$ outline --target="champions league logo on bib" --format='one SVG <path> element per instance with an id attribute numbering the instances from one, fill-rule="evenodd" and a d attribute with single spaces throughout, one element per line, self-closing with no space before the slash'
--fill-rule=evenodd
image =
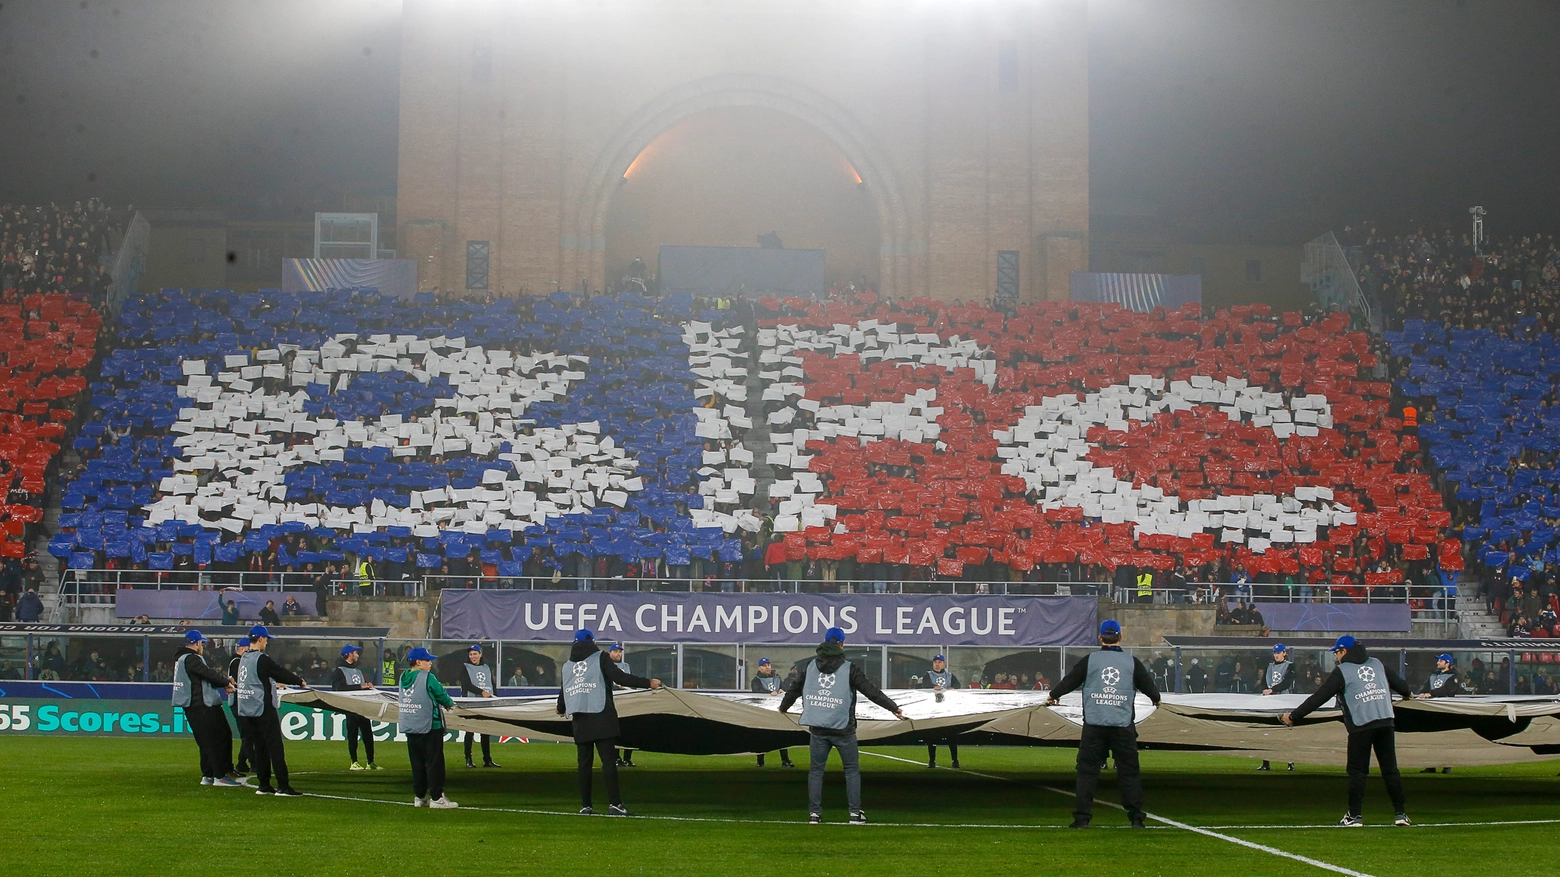
<path id="1" fill-rule="evenodd" d="M 832 690 L 836 682 L 836 673 L 822 674 L 821 672 L 818 676 L 818 685 L 821 690 L 820 693 L 825 696 L 832 696 Z"/>
<path id="2" fill-rule="evenodd" d="M 1372 687 L 1376 677 L 1374 669 L 1368 666 L 1362 666 L 1358 672 L 1359 677 L 1363 682 L 1367 683 L 1368 687 Z"/>
<path id="3" fill-rule="evenodd" d="M 1101 681 L 1107 686 L 1115 686 L 1119 684 L 1121 676 L 1119 670 L 1114 667 L 1106 667 L 1101 672 Z"/>

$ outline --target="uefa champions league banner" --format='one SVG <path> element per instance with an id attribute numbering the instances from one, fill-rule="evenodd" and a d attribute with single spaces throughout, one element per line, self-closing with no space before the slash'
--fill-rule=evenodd
<path id="1" fill-rule="evenodd" d="M 442 593 L 442 636 L 455 639 L 522 641 L 564 641 L 580 628 L 594 629 L 598 639 L 622 639 L 671 643 L 717 643 L 818 644 L 829 627 L 841 627 L 854 645 L 1042 647 L 1092 645 L 1098 600 L 1093 596 L 1038 597 L 760 593 L 682 593 L 579 591 L 447 590 Z"/>

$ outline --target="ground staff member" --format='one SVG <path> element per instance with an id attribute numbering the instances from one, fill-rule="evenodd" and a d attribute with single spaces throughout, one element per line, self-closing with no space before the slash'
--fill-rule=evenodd
<path id="1" fill-rule="evenodd" d="M 1293 664 L 1288 661 L 1289 653 L 1288 647 L 1280 643 L 1273 646 L 1273 662 L 1269 664 L 1264 673 L 1264 688 L 1261 693 L 1264 696 L 1286 693 L 1293 688 L 1295 677 L 1292 672 Z M 1270 761 L 1264 760 L 1259 767 L 1259 771 L 1271 771 Z M 1287 764 L 1287 771 L 1292 772 L 1296 769 L 1293 762 Z"/>
<path id="2" fill-rule="evenodd" d="M 452 809 L 459 806 L 446 798 L 444 789 L 446 774 L 444 754 L 445 730 L 442 708 L 454 707 L 453 701 L 431 672 L 434 656 L 426 648 L 418 647 L 408 652 L 407 657 L 410 667 L 402 676 L 399 683 L 398 728 L 406 736 L 413 777 L 414 806 L 435 809 Z"/>
<path id="3" fill-rule="evenodd" d="M 463 671 L 460 681 L 462 696 L 491 698 L 496 696 L 493 669 L 482 662 L 483 650 L 480 644 L 474 644 L 467 650 L 468 661 L 461 666 Z M 480 743 L 484 768 L 495 768 L 500 767 L 491 758 L 491 735 L 481 734 Z M 463 735 L 465 762 L 466 768 L 476 768 L 472 756 L 473 731 L 466 731 Z"/>
<path id="4" fill-rule="evenodd" d="M 1396 812 L 1395 825 L 1407 827 L 1411 824 L 1406 812 L 1403 789 L 1395 752 L 1394 714 L 1391 699 L 1391 691 L 1409 699 L 1413 694 L 1406 683 L 1377 659 L 1369 657 L 1364 646 L 1352 636 L 1345 635 L 1338 638 L 1332 651 L 1338 663 L 1316 692 L 1297 708 L 1281 717 L 1285 725 L 1292 725 L 1333 698 L 1340 697 L 1344 704 L 1343 719 L 1348 732 L 1347 753 L 1347 772 L 1349 779 L 1349 811 L 1338 823 L 1338 827 L 1359 827 L 1363 825 L 1362 808 L 1371 752 L 1375 752 L 1378 765 Z"/>
<path id="5" fill-rule="evenodd" d="M 573 723 L 573 735 L 577 748 L 577 766 L 582 815 L 592 815 L 592 772 L 595 755 L 599 753 L 610 806 L 609 815 L 618 816 L 630 815 L 621 798 L 615 754 L 620 729 L 611 686 L 658 689 L 662 682 L 628 674 L 597 647 L 591 629 L 579 629 L 575 635 L 570 657 L 561 670 L 561 685 L 556 706 L 557 714 L 571 716 Z"/>
<path id="6" fill-rule="evenodd" d="M 933 658 L 930 671 L 923 676 L 921 687 L 938 692 L 961 688 L 958 678 L 948 669 L 945 656 L 940 654 Z M 959 769 L 958 747 L 953 738 L 945 738 L 944 742 L 949 750 L 952 768 Z M 936 768 L 937 741 L 928 742 L 928 769 Z"/>
<path id="7" fill-rule="evenodd" d="M 757 673 L 750 684 L 750 692 L 774 697 L 783 695 L 782 679 L 774 673 L 773 664 L 768 657 L 760 657 Z M 788 748 L 779 750 L 782 768 L 795 768 L 794 763 L 790 760 Z M 756 757 L 758 767 L 765 766 L 765 753 L 758 753 Z"/>
<path id="8" fill-rule="evenodd" d="M 240 777 L 245 776 L 251 771 L 254 749 L 253 741 L 244 730 L 244 725 L 238 722 L 237 700 L 236 695 L 229 701 L 229 707 L 240 733 L 240 746 L 235 772 Z M 248 637 L 242 637 L 235 642 L 234 656 L 229 661 L 227 673 L 235 686 L 242 656 L 247 652 L 251 644 Z"/>
<path id="9" fill-rule="evenodd" d="M 374 748 L 374 739 L 371 720 L 364 716 L 348 713 L 345 717 L 345 730 L 351 763 L 349 771 L 381 770 L 375 761 Z M 339 660 L 332 677 L 332 690 L 339 691 L 371 690 L 375 687 L 367 679 L 360 665 L 361 647 L 351 644 L 342 646 Z M 359 764 L 357 757 L 359 739 L 362 740 L 366 761 L 366 767 Z"/>
<path id="10" fill-rule="evenodd" d="M 210 642 L 197 629 L 186 632 L 186 644 L 175 657 L 173 668 L 172 706 L 183 708 L 199 750 L 202 773 L 201 785 L 232 787 L 241 786 L 232 763 L 232 737 L 222 705 L 224 692 L 233 690 L 230 678 L 207 665 L 204 658 L 205 643 Z"/>
<path id="11" fill-rule="evenodd" d="M 1417 698 L 1422 699 L 1453 697 L 1461 693 L 1461 688 L 1456 676 L 1453 657 L 1449 652 L 1436 656 L 1437 671 L 1428 678 Z M 1424 768 L 1421 773 L 1436 773 L 1436 767 Z M 1452 772 L 1451 767 L 1443 767 L 1440 772 L 1447 774 Z"/>
<path id="12" fill-rule="evenodd" d="M 816 648 L 816 656 L 788 687 L 780 705 L 783 714 L 800 698 L 803 704 L 799 722 L 810 731 L 809 800 L 809 823 L 822 823 L 822 798 L 823 776 L 830 749 L 838 749 L 844 770 L 851 824 L 865 824 L 867 820 L 861 805 L 861 783 L 855 714 L 856 696 L 858 692 L 901 719 L 905 718 L 897 703 L 883 693 L 866 675 L 863 668 L 844 659 L 845 632 L 837 626 L 826 630 L 825 641 Z"/>
<path id="13" fill-rule="evenodd" d="M 1048 702 L 1054 706 L 1064 694 L 1083 688 L 1083 722 L 1077 759 L 1076 801 L 1072 828 L 1087 828 L 1092 820 L 1092 806 L 1100 772 L 1108 753 L 1115 761 L 1123 806 L 1133 828 L 1143 828 L 1142 790 L 1135 724 L 1135 692 L 1143 692 L 1157 706 L 1161 700 L 1151 672 L 1142 662 L 1120 649 L 1121 629 L 1117 620 L 1105 620 L 1099 627 L 1100 650 L 1077 662 L 1052 691 Z"/>
<path id="14" fill-rule="evenodd" d="M 278 682 L 299 687 L 307 687 L 303 679 L 285 668 L 264 653 L 271 638 L 267 628 L 261 624 L 250 628 L 250 647 L 240 659 L 235 683 L 238 723 L 242 733 L 252 740 L 255 771 L 259 782 L 257 794 L 289 797 L 301 795 L 290 784 L 278 711 L 279 695 L 273 685 Z M 270 784 L 273 769 L 277 780 L 275 788 Z"/>
<path id="15" fill-rule="evenodd" d="M 614 642 L 607 647 L 607 656 L 625 673 L 631 673 L 630 665 L 625 661 L 625 648 L 620 642 Z M 620 767 L 634 767 L 633 749 L 618 749 L 616 764 Z M 614 686 L 614 688 L 622 688 L 622 686 Z"/>

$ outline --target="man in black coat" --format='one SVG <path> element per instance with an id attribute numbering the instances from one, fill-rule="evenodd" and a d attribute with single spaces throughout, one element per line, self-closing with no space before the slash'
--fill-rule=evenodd
<path id="1" fill-rule="evenodd" d="M 758 663 L 757 673 L 750 684 L 750 692 L 773 697 L 781 696 L 784 691 L 784 680 L 774 672 L 773 664 L 769 658 L 763 656 Z M 781 766 L 785 768 L 795 768 L 794 764 L 790 759 L 788 749 L 782 748 L 779 752 L 781 760 Z M 761 768 L 765 765 L 765 753 L 759 752 L 756 757 L 757 766 Z"/>
<path id="2" fill-rule="evenodd" d="M 278 683 L 307 688 L 304 680 L 264 653 L 272 637 L 264 625 L 255 625 L 250 631 L 251 648 L 239 660 L 238 676 L 235 680 L 238 720 L 241 731 L 253 740 L 255 769 L 259 784 L 257 794 L 293 797 L 302 795 L 291 787 L 284 749 L 284 742 L 274 686 Z M 270 783 L 273 769 L 277 780 L 275 788 Z"/>
<path id="3" fill-rule="evenodd" d="M 175 683 L 172 697 L 174 706 L 182 708 L 198 747 L 202 772 L 201 785 L 236 787 L 241 785 L 232 765 L 232 737 L 221 703 L 221 693 L 233 691 L 230 678 L 207 664 L 204 655 L 208 640 L 198 629 L 186 632 L 186 645 L 174 658 Z"/>
<path id="4" fill-rule="evenodd" d="M 562 669 L 556 708 L 557 714 L 570 716 L 573 721 L 573 735 L 577 748 L 578 779 L 583 815 L 592 815 L 592 774 L 594 757 L 599 753 L 610 805 L 609 815 L 630 816 L 621 799 L 616 761 L 616 749 L 620 728 L 613 697 L 613 686 L 656 689 L 661 687 L 660 680 L 634 676 L 620 669 L 596 644 L 591 629 L 581 629 L 576 633 L 569 660 Z"/>
<path id="5" fill-rule="evenodd" d="M 364 716 L 348 713 L 345 717 L 345 730 L 351 763 L 349 770 L 356 771 L 367 770 L 374 771 L 381 770 L 375 761 L 374 739 L 371 720 Z M 338 663 L 332 674 L 332 691 L 370 690 L 374 688 L 360 663 L 362 648 L 352 643 L 342 646 Z M 367 766 L 359 764 L 357 756 L 359 739 L 362 741 Z"/>
<path id="6" fill-rule="evenodd" d="M 252 768 L 254 749 L 254 742 L 244 731 L 244 725 L 237 723 L 238 715 L 236 697 L 229 698 L 228 705 L 240 733 L 240 743 L 235 772 L 240 777 L 248 776 Z M 234 654 L 228 662 L 227 673 L 230 679 L 236 679 L 241 658 L 247 651 L 251 644 L 248 637 L 242 637 L 235 642 Z"/>

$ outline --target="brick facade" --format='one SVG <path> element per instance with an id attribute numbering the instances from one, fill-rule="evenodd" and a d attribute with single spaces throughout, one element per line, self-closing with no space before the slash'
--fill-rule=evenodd
<path id="1" fill-rule="evenodd" d="M 490 242 L 492 288 L 539 291 L 606 281 L 606 220 L 615 188 L 635 157 L 664 130 L 695 113 L 731 107 L 760 107 L 785 113 L 815 127 L 834 142 L 862 177 L 878 216 L 878 283 L 890 294 L 985 300 L 995 287 L 997 251 L 1018 251 L 1022 298 L 1067 297 L 1067 274 L 1088 265 L 1087 17 L 1084 0 L 983 0 L 914 6 L 871 0 L 731 4 L 684 0 L 607 0 L 598 4 L 407 0 L 403 24 L 397 238 L 402 257 L 419 260 L 422 288 L 464 289 L 466 240 Z"/>

